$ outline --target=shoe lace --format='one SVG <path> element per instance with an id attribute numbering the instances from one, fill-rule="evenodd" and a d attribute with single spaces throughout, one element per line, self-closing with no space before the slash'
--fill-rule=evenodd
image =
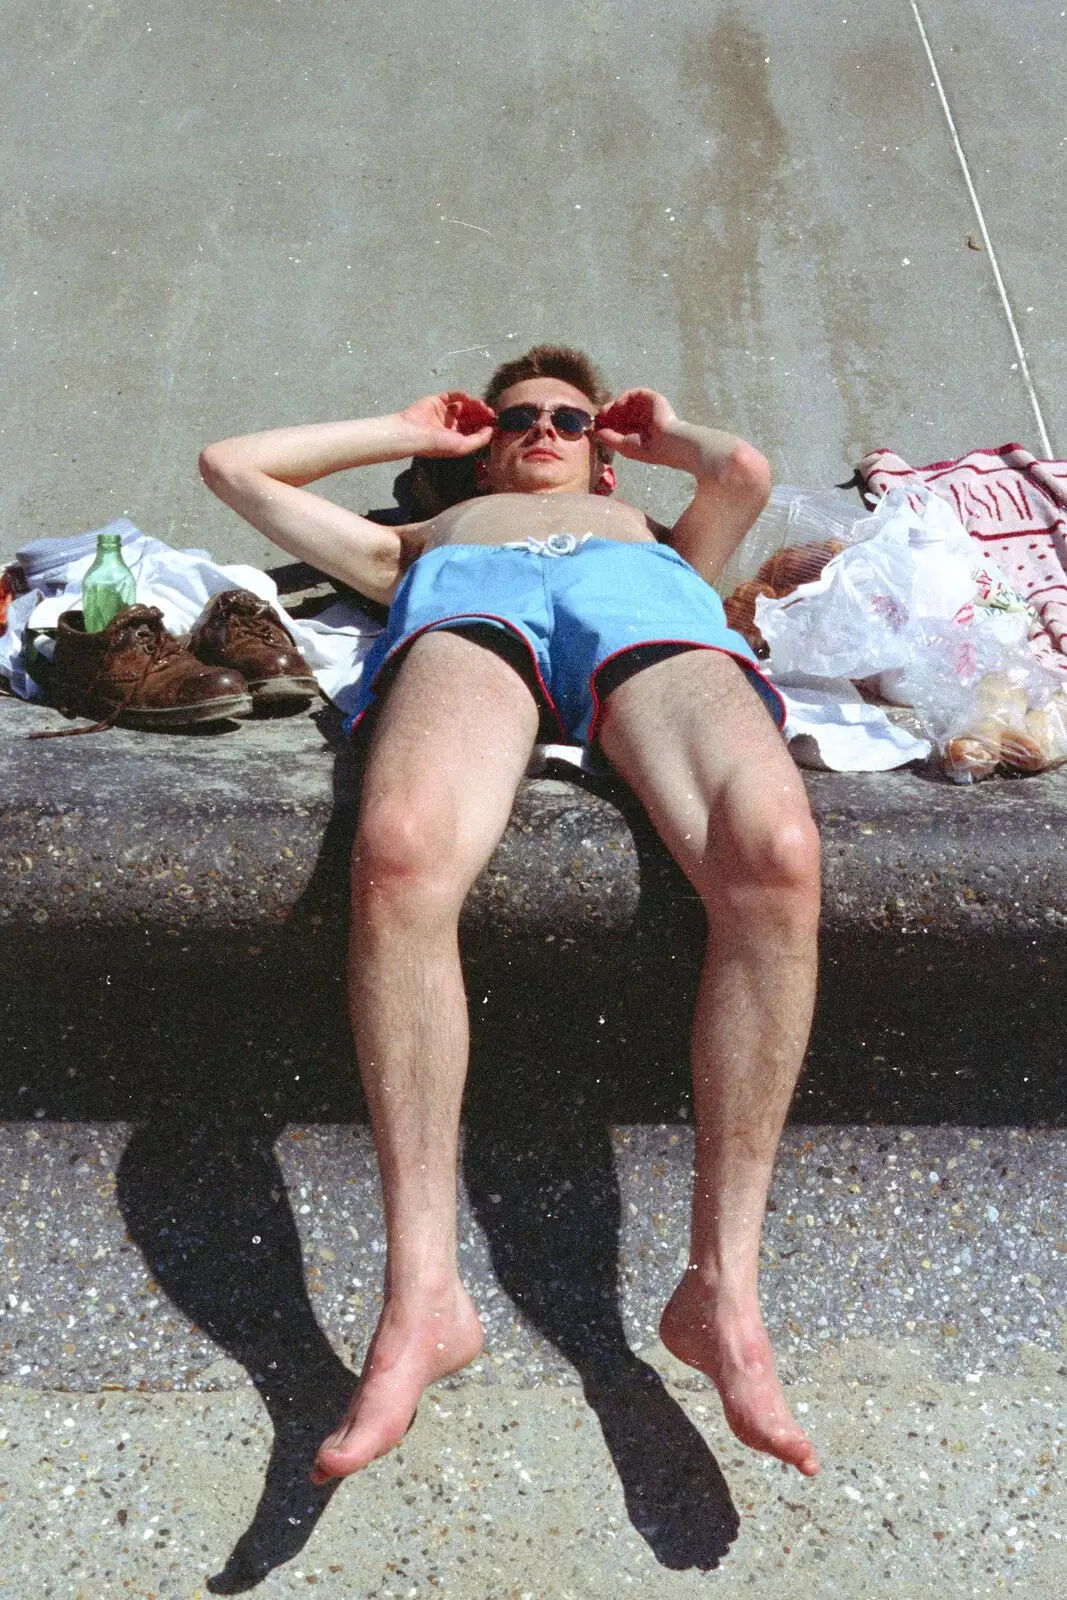
<path id="1" fill-rule="evenodd" d="M 144 669 L 140 677 L 127 694 L 127 702 L 142 686 L 151 672 L 163 666 L 177 654 L 184 653 L 185 645 L 161 626 L 154 627 L 148 623 L 139 623 L 135 631 L 136 644 L 144 651 L 146 660 Z"/>
<path id="2" fill-rule="evenodd" d="M 267 644 L 278 643 L 278 634 L 285 631 L 279 621 L 264 613 L 256 615 L 235 615 L 230 618 L 230 625 L 245 635 Z"/>

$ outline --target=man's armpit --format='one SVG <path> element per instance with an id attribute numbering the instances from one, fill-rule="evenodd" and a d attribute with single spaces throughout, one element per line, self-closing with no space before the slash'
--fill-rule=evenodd
<path id="1" fill-rule="evenodd" d="M 404 576 L 424 550 L 426 542 L 425 523 L 397 530 L 401 536 L 398 569 L 398 580 Z M 420 538 L 419 531 L 423 530 Z"/>

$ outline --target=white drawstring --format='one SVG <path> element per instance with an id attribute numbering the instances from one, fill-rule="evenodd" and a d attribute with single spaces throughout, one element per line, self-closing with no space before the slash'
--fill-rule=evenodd
<path id="1" fill-rule="evenodd" d="M 503 548 L 525 550 L 546 557 L 560 557 L 575 553 L 592 535 L 588 533 L 578 536 L 568 532 L 558 532 L 550 535 L 543 541 L 530 534 L 523 540 L 509 541 L 504 544 Z"/>

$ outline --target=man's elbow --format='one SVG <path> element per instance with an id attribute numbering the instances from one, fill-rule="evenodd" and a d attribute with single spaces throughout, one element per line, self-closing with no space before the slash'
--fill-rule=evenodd
<path id="1" fill-rule="evenodd" d="M 255 469 L 239 448 L 240 441 L 225 440 L 206 446 L 199 455 L 199 470 L 203 483 L 223 501 L 237 509 L 234 499 L 247 497 L 256 480 Z"/>
<path id="2" fill-rule="evenodd" d="M 209 489 L 218 494 L 231 476 L 231 464 L 226 447 L 227 441 L 207 445 L 199 454 L 199 468 L 201 479 Z"/>
<path id="3" fill-rule="evenodd" d="M 729 486 L 731 498 L 751 512 L 753 523 L 769 501 L 772 484 L 771 473 L 768 461 L 758 449 L 744 441 L 739 441 L 730 454 L 725 475 Z"/>

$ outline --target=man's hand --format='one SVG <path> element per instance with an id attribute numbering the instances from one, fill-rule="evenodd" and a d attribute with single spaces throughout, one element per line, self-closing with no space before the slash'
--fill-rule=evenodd
<path id="1" fill-rule="evenodd" d="M 461 391 L 449 391 L 421 398 L 398 414 L 402 421 L 426 435 L 411 453 L 436 458 L 456 458 L 473 454 L 490 444 L 496 415 L 485 403 Z"/>
<path id="2" fill-rule="evenodd" d="M 758 451 L 734 434 L 680 420 L 665 397 L 649 389 L 640 388 L 627 390 L 600 411 L 593 426 L 597 441 L 627 458 L 689 472 L 696 478 L 696 494 L 672 530 L 667 542 L 712 584 L 765 505 L 770 491 L 770 475 L 767 462 Z"/>
<path id="3" fill-rule="evenodd" d="M 672 427 L 678 420 L 672 407 L 663 395 L 649 389 L 635 388 L 626 391 L 610 402 L 598 414 L 594 423 L 594 433 L 598 442 L 628 458 L 653 464 L 676 465 L 675 452 L 668 447 Z"/>

